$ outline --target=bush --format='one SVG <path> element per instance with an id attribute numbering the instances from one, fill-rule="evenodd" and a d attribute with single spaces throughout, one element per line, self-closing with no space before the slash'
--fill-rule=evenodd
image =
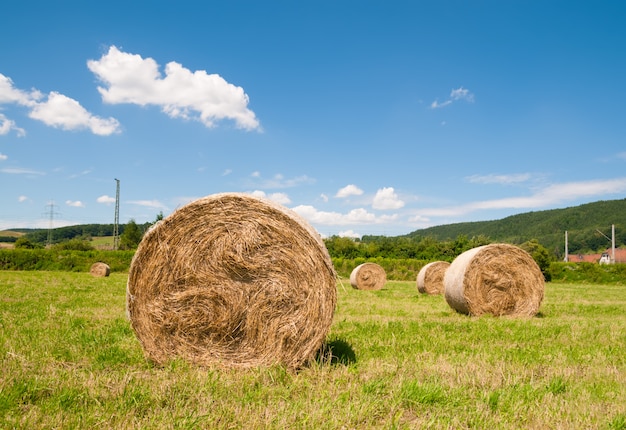
<path id="1" fill-rule="evenodd" d="M 70 250 L 85 251 L 94 250 L 93 245 L 88 241 L 77 238 L 73 239 L 67 240 L 54 245 L 52 249 L 59 250 Z"/>
<path id="2" fill-rule="evenodd" d="M 623 285 L 626 284 L 626 264 L 601 265 L 587 262 L 574 263 L 564 262 L 554 262 L 550 264 L 550 272 L 553 282 L 580 283 L 587 283 Z"/>
<path id="3" fill-rule="evenodd" d="M 0 249 L 0 270 L 36 270 L 59 271 L 89 272 L 92 264 L 96 262 L 103 262 L 109 265 L 112 272 L 128 272 L 135 251 L 111 251 L 95 250 L 85 251 L 50 249 Z"/>

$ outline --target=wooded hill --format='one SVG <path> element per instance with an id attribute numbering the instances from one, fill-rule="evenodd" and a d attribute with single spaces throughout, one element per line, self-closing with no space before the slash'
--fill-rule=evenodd
<path id="1" fill-rule="evenodd" d="M 429 237 L 439 241 L 453 240 L 462 235 L 469 237 L 487 236 L 491 241 L 518 244 L 534 239 L 557 256 L 564 256 L 565 232 L 568 231 L 568 248 L 570 253 L 580 253 L 595 252 L 610 248 L 611 242 L 603 234 L 611 238 L 611 226 L 615 225 L 615 237 L 616 247 L 626 246 L 626 199 L 619 200 L 600 201 L 567 208 L 524 213 L 507 217 L 499 220 L 458 223 L 432 227 L 415 231 L 405 236 L 417 241 Z"/>

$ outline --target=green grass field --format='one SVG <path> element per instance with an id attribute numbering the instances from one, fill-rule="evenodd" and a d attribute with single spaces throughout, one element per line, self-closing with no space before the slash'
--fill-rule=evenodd
<path id="1" fill-rule="evenodd" d="M 388 282 L 382 291 L 356 291 L 345 281 L 338 283 L 338 306 L 327 344 L 332 351 L 296 374 L 277 366 L 243 371 L 196 368 L 178 360 L 158 368 L 147 362 L 125 316 L 126 274 L 114 273 L 108 278 L 94 278 L 85 273 L 0 271 L 0 428 L 17 428 L 232 429 L 412 429 L 416 428 L 543 429 L 626 429 L 626 286 L 548 284 L 539 316 L 526 319 L 463 316 L 452 311 L 441 296 L 420 296 L 413 282 Z"/>

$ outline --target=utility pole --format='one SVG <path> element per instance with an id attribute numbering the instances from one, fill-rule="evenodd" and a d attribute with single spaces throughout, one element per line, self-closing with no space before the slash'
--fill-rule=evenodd
<path id="1" fill-rule="evenodd" d="M 119 245 L 119 207 L 120 185 L 120 180 L 115 177 L 116 185 L 116 192 L 115 215 L 114 225 L 113 238 L 113 249 L 118 251 Z"/>
<path id="2" fill-rule="evenodd" d="M 55 206 L 54 202 L 52 199 L 49 204 L 45 206 L 50 209 L 44 214 L 49 217 L 49 225 L 46 244 L 47 247 L 51 246 L 52 242 L 52 232 L 54 221 L 54 217 L 55 215 L 59 215 L 59 213 L 54 210 Z"/>
<path id="3" fill-rule="evenodd" d="M 568 262 L 568 233 L 569 232 L 565 231 L 565 252 L 564 261 L 567 262 Z"/>
<path id="4" fill-rule="evenodd" d="M 606 238 L 608 240 L 611 242 L 611 249 L 610 264 L 614 264 L 615 262 L 615 228 L 613 223 L 612 225 L 612 238 L 610 238 L 600 231 L 600 230 L 596 229 L 596 231 Z"/>
<path id="5" fill-rule="evenodd" d="M 612 226 L 612 237 L 611 244 L 612 242 L 612 247 L 611 264 L 615 264 L 615 227 L 613 223 Z"/>

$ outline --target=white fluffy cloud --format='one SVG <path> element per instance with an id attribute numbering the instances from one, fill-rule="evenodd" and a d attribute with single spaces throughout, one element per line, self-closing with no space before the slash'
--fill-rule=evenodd
<path id="1" fill-rule="evenodd" d="M 345 198 L 354 195 L 358 196 L 363 194 L 363 190 L 362 190 L 355 185 L 354 184 L 350 184 L 346 186 L 337 191 L 336 195 L 334 196 L 337 198 Z"/>
<path id="2" fill-rule="evenodd" d="M 42 97 L 41 92 L 35 90 L 28 92 L 15 88 L 12 80 L 8 77 L 0 73 L 0 104 L 16 104 L 24 106 L 32 106 L 36 101 Z"/>
<path id="3" fill-rule="evenodd" d="M 360 238 L 362 236 L 352 230 L 347 230 L 345 231 L 341 231 L 336 235 L 340 237 L 356 238 Z"/>
<path id="4" fill-rule="evenodd" d="M 111 197 L 107 195 L 102 195 L 95 200 L 99 203 L 110 205 L 109 204 L 115 203 L 116 200 L 115 197 Z"/>
<path id="5" fill-rule="evenodd" d="M 142 106 L 149 105 L 159 106 L 169 117 L 198 120 L 208 127 L 213 127 L 217 121 L 228 119 L 234 121 L 237 127 L 248 130 L 260 129 L 260 125 L 253 111 L 248 108 L 249 98 L 242 88 L 229 83 L 217 74 L 209 74 L 203 70 L 192 71 L 175 62 L 166 63 L 164 78 L 160 73 L 158 64 L 151 58 L 143 58 L 139 55 L 122 52 L 116 46 L 112 46 L 99 60 L 89 60 L 87 66 L 105 85 L 98 88 L 104 102 L 114 104 L 124 103 L 135 104 Z"/>
<path id="6" fill-rule="evenodd" d="M 263 191 L 259 190 L 252 191 L 250 194 L 256 197 L 268 199 L 273 201 L 282 205 L 287 205 L 291 203 L 291 200 L 286 193 L 273 193 L 267 194 Z"/>
<path id="7" fill-rule="evenodd" d="M 25 130 L 21 128 L 17 127 L 16 123 L 12 120 L 9 119 L 4 115 L 0 113 L 0 135 L 6 135 L 12 130 L 16 131 L 16 132 L 19 137 L 23 137 L 25 134 Z"/>
<path id="8" fill-rule="evenodd" d="M 34 106 L 29 115 L 31 118 L 39 120 L 50 126 L 66 130 L 70 130 L 89 129 L 93 134 L 106 136 L 118 132 L 120 128 L 119 122 L 113 118 L 103 119 L 91 114 L 75 100 L 56 92 L 51 92 L 48 97 L 47 101 L 39 103 Z"/>
<path id="9" fill-rule="evenodd" d="M 108 135 L 119 132 L 120 126 L 118 121 L 113 118 L 101 118 L 90 113 L 78 102 L 71 98 L 54 91 L 50 92 L 46 99 L 40 91 L 34 90 L 27 92 L 14 87 L 12 80 L 0 73 L 0 104 L 16 104 L 30 108 L 29 117 L 42 122 L 47 125 L 65 130 L 76 130 L 87 129 L 98 135 Z M 0 114 L 0 135 L 5 134 L 14 129 L 19 136 L 23 136 L 26 132 L 21 128 L 17 127 L 14 121 Z"/>
<path id="10" fill-rule="evenodd" d="M 308 205 L 301 205 L 293 208 L 294 211 L 313 224 L 328 225 L 355 225 L 378 224 L 393 221 L 397 219 L 397 215 L 385 216 L 377 216 L 363 208 L 354 209 L 345 214 L 337 212 L 319 211 L 315 207 Z"/>
<path id="11" fill-rule="evenodd" d="M 404 201 L 400 200 L 393 187 L 386 187 L 378 190 L 373 200 L 372 207 L 375 209 L 383 210 L 398 209 L 402 208 L 405 204 Z"/>
<path id="12" fill-rule="evenodd" d="M 74 201 L 68 200 L 64 203 L 66 203 L 66 205 L 73 207 L 81 207 L 79 208 L 85 207 L 84 204 L 80 201 Z"/>

